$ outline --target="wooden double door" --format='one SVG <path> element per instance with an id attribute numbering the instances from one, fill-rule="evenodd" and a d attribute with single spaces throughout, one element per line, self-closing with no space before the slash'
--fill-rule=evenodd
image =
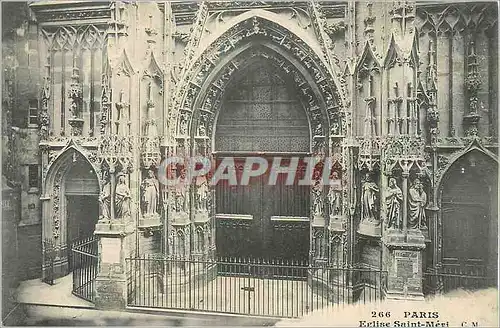
<path id="1" fill-rule="evenodd" d="M 277 174 L 276 183 L 270 182 L 273 157 L 267 157 L 268 169 L 264 173 L 249 179 L 248 184 L 242 183 L 243 174 L 247 157 L 239 157 L 234 159 L 237 181 L 237 185 L 231 185 L 228 180 L 221 180 L 216 186 L 216 208 L 217 232 L 216 241 L 218 255 L 224 257 L 239 257 L 275 260 L 303 260 L 307 259 L 309 248 L 309 224 L 310 186 L 306 185 L 299 185 L 298 181 L 303 178 L 305 165 L 301 159 L 291 184 L 286 184 L 287 174 Z M 290 165 L 290 158 L 281 157 L 281 167 Z M 217 163 L 219 166 L 222 158 L 218 158 Z M 258 164 L 254 164 L 253 169 L 257 169 Z"/>

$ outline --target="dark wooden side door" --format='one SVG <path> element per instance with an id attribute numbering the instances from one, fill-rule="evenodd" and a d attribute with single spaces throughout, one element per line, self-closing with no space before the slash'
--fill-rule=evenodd
<path id="1" fill-rule="evenodd" d="M 443 237 L 443 269 L 448 273 L 467 275 L 485 275 L 488 264 L 490 219 L 489 202 L 489 191 L 481 179 L 473 174 L 455 174 L 447 183 L 443 191 L 441 207 L 442 207 Z"/>
<path id="2" fill-rule="evenodd" d="M 238 182 L 238 186 L 230 186 L 226 180 L 221 181 L 216 187 L 217 239 L 216 239 L 218 255 L 224 257 L 245 257 L 274 260 L 279 259 L 306 259 L 309 248 L 309 223 L 307 219 L 309 212 L 309 186 L 298 186 L 298 176 L 292 185 L 286 185 L 286 175 L 279 175 L 275 185 L 269 185 L 270 169 L 265 173 L 257 177 L 251 177 L 248 185 L 240 185 L 246 157 L 235 158 L 235 163 Z M 268 168 L 273 164 L 271 156 L 268 160 Z M 288 165 L 285 158 L 281 165 Z"/>

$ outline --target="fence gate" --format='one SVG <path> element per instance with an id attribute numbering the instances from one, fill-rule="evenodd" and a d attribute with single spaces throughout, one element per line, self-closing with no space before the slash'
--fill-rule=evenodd
<path id="1" fill-rule="evenodd" d="M 94 302 L 94 284 L 98 271 L 98 263 L 99 259 L 98 252 L 98 237 L 93 236 L 77 242 L 72 245 L 71 256 L 71 266 L 73 273 L 73 284 L 72 293 L 77 296 L 90 302 Z"/>

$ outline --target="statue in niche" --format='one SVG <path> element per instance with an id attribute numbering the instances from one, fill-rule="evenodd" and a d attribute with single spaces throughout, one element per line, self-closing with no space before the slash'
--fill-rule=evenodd
<path id="1" fill-rule="evenodd" d="M 123 173 L 118 176 L 118 184 L 115 191 L 115 213 L 117 219 L 126 219 L 131 217 L 130 205 L 131 196 L 129 187 L 126 184 L 126 178 Z"/>
<path id="2" fill-rule="evenodd" d="M 339 135 L 340 133 L 340 126 L 338 122 L 336 121 L 335 120 L 332 124 L 331 131 L 331 135 Z"/>
<path id="3" fill-rule="evenodd" d="M 324 257 L 323 237 L 323 234 L 321 233 L 317 233 L 315 237 L 315 254 L 317 258 L 321 258 Z"/>
<path id="4" fill-rule="evenodd" d="M 367 173 L 366 179 L 362 187 L 362 222 L 376 224 L 380 223 L 377 217 L 377 205 L 376 207 L 377 194 L 379 193 L 379 189 L 375 182 L 373 182 L 371 175 Z"/>
<path id="5" fill-rule="evenodd" d="M 187 213 L 189 208 L 189 199 L 187 191 L 187 188 L 182 185 L 177 188 L 176 187 L 175 196 L 175 208 L 176 212 Z"/>
<path id="6" fill-rule="evenodd" d="M 322 217 L 324 208 L 323 203 L 321 186 L 319 183 L 315 183 L 317 184 L 313 187 L 313 212 L 315 217 Z"/>
<path id="7" fill-rule="evenodd" d="M 142 202 L 143 214 L 146 216 L 153 216 L 158 213 L 157 208 L 159 192 L 159 185 L 158 181 L 155 176 L 153 170 L 148 170 L 148 175 L 143 181 L 141 185 L 142 193 Z"/>
<path id="8" fill-rule="evenodd" d="M 408 221 L 408 229 L 415 229 L 426 228 L 426 219 L 425 208 L 427 201 L 427 195 L 423 189 L 423 185 L 421 181 L 417 177 L 412 185 L 409 190 L 408 204 L 409 206 Z"/>
<path id="9" fill-rule="evenodd" d="M 187 128 L 188 124 L 189 114 L 185 112 L 181 113 L 181 118 L 180 122 L 179 131 L 181 135 L 185 135 L 187 132 Z"/>
<path id="10" fill-rule="evenodd" d="M 111 217 L 110 211 L 111 203 L 111 184 L 109 180 L 109 178 L 105 183 L 100 193 L 99 197 L 99 201 L 101 212 L 101 214 L 99 220 L 102 221 L 109 221 Z"/>
<path id="11" fill-rule="evenodd" d="M 207 212 L 208 208 L 208 193 L 209 193 L 207 180 L 203 177 L 201 183 L 197 186 L 196 195 L 195 194 L 196 200 L 196 210 L 200 212 Z"/>
<path id="12" fill-rule="evenodd" d="M 323 136 L 323 128 L 321 123 L 318 123 L 318 124 L 315 130 L 315 135 L 321 136 L 322 134 Z"/>
<path id="13" fill-rule="evenodd" d="M 336 185 L 330 185 L 328 196 L 330 217 L 336 216 L 340 215 L 341 203 L 340 205 L 341 199 L 341 190 L 340 186 L 335 184 Z M 331 176 L 333 180 L 339 180 L 338 173 L 334 171 Z"/>
<path id="14" fill-rule="evenodd" d="M 397 185 L 395 178 L 390 178 L 388 186 L 388 193 L 386 197 L 387 214 L 387 218 L 388 222 L 387 228 L 392 228 L 401 229 L 401 216 L 400 211 L 401 207 L 401 203 L 403 199 L 403 194 L 401 190 Z"/>

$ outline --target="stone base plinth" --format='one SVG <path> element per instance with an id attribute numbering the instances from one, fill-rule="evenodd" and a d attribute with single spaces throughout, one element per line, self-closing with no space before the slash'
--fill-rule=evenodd
<path id="1" fill-rule="evenodd" d="M 425 239 L 422 233 L 417 230 L 411 230 L 405 235 L 400 231 L 389 231 L 388 235 L 384 237 L 384 243 L 388 250 L 388 254 L 386 266 L 388 270 L 387 298 L 394 299 L 423 300 L 422 277 L 422 254 L 425 248 Z"/>
<path id="2" fill-rule="evenodd" d="M 140 218 L 139 221 L 139 228 L 157 228 L 163 225 L 162 224 L 162 223 L 159 215 L 154 215 L 150 216 L 145 216 Z"/>
<path id="3" fill-rule="evenodd" d="M 126 244 L 127 236 L 133 232 L 133 226 L 129 224 L 119 223 L 105 223 L 101 222 L 96 225 L 95 235 L 100 236 L 100 259 L 97 277 L 95 281 L 95 304 L 97 309 L 125 309 L 127 302 L 127 294 L 126 269 L 125 257 L 128 249 Z"/>
<path id="4" fill-rule="evenodd" d="M 346 271 L 340 270 L 337 271 L 332 269 L 318 269 L 313 271 L 308 271 L 308 285 L 314 293 L 318 295 L 318 297 L 327 298 L 330 302 L 337 303 L 352 303 L 355 301 L 352 286 L 346 283 L 349 277 L 347 277 Z"/>
<path id="5" fill-rule="evenodd" d="M 330 219 L 329 230 L 332 231 L 341 231 L 341 232 L 345 231 L 345 222 L 340 219 L 342 218 L 338 217 L 333 217 L 335 218 Z"/>
<path id="6" fill-rule="evenodd" d="M 381 237 L 381 225 L 379 222 L 378 224 L 367 222 L 360 223 L 357 233 L 367 236 L 376 237 Z"/>
<path id="7" fill-rule="evenodd" d="M 209 221 L 209 217 L 208 212 L 196 212 L 194 215 L 194 221 L 197 222 L 201 223 L 204 222 Z"/>
<path id="8" fill-rule="evenodd" d="M 165 277 L 166 284 L 164 284 L 164 292 L 172 293 L 172 294 L 184 292 L 188 289 L 192 288 L 195 286 L 198 288 L 202 287 L 204 283 L 210 282 L 216 279 L 217 275 L 217 263 L 204 264 L 195 262 L 191 263 L 187 261 L 179 261 L 179 263 L 171 262 L 167 262 L 168 267 L 166 270 L 167 273 Z"/>
<path id="9" fill-rule="evenodd" d="M 99 274 L 95 281 L 95 304 L 96 308 L 101 309 L 124 309 L 127 304 L 127 285 L 125 275 L 108 277 Z"/>
<path id="10" fill-rule="evenodd" d="M 391 290 L 387 290 L 386 293 L 385 298 L 389 300 L 397 300 L 424 301 L 424 297 L 423 293 L 406 293 L 398 291 Z"/>
<path id="11" fill-rule="evenodd" d="M 132 232 L 134 227 L 130 224 L 123 223 L 118 221 L 99 221 L 96 225 L 95 231 L 94 233 L 95 235 L 118 234 L 127 234 Z"/>

